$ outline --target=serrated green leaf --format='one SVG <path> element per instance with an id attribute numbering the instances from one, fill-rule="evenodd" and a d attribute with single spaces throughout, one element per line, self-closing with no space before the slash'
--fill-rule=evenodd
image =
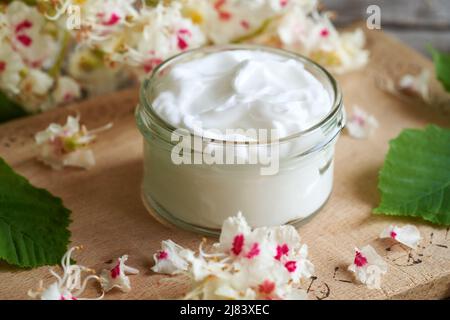
<path id="1" fill-rule="evenodd" d="M 425 130 L 413 129 L 403 130 L 399 136 L 390 142 L 390 148 L 379 176 L 379 189 L 381 193 L 381 202 L 378 208 L 374 209 L 374 213 L 402 216 L 420 217 L 435 224 L 450 225 L 450 129 L 445 129 L 431 124 Z"/>
<path id="2" fill-rule="evenodd" d="M 442 53 L 432 48 L 431 47 L 431 51 L 433 58 L 436 72 L 438 80 L 442 83 L 447 92 L 450 92 L 450 54 L 448 54 Z"/>
<path id="3" fill-rule="evenodd" d="M 69 216 L 70 211 L 63 206 L 61 199 L 55 197 L 45 190 L 33 187 L 25 178 L 17 174 L 0 157 L 0 260 L 4 260 L 12 265 L 29 268 L 45 265 L 53 265 L 58 263 L 66 251 L 70 236 L 70 232 L 67 228 L 70 222 Z"/>

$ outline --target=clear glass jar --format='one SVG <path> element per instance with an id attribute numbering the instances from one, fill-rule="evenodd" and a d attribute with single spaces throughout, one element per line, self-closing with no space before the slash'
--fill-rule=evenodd
<path id="1" fill-rule="evenodd" d="M 283 50 L 259 46 L 245 45 L 200 48 L 180 54 L 162 63 L 142 85 L 140 93 L 140 103 L 136 112 L 137 125 L 144 137 L 144 173 L 142 189 L 142 198 L 150 213 L 160 220 L 162 219 L 183 228 L 209 235 L 216 235 L 220 230 L 223 220 L 241 211 L 251 226 L 255 227 L 288 224 L 296 225 L 320 210 L 326 202 L 331 192 L 333 183 L 333 163 L 335 143 L 345 123 L 345 116 L 341 92 L 335 80 L 325 69 L 308 59 Z M 154 98 L 159 78 L 164 76 L 172 66 L 208 55 L 223 50 L 257 50 L 279 55 L 301 61 L 307 70 L 319 80 L 330 96 L 333 103 L 331 110 L 321 121 L 308 129 L 280 139 L 262 144 L 256 142 L 256 149 L 275 145 L 281 150 L 290 150 L 279 157 L 279 171 L 274 175 L 261 175 L 262 164 L 176 164 L 172 161 L 171 152 L 176 144 L 171 138 L 176 129 L 161 119 L 153 109 L 151 103 Z M 227 141 L 204 139 L 202 149 L 194 148 L 190 150 L 192 156 L 209 148 L 224 148 Z M 246 152 L 250 146 L 247 142 L 233 142 L 233 148 Z M 196 134 L 189 133 L 194 139 Z"/>

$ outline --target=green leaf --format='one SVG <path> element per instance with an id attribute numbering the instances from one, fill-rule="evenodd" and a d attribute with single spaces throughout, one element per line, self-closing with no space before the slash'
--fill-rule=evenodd
<path id="1" fill-rule="evenodd" d="M 4 93 L 0 92 L 0 123 L 3 122 L 19 117 L 26 115 L 26 113 L 22 107 L 7 97 Z"/>
<path id="2" fill-rule="evenodd" d="M 448 54 L 442 53 L 432 48 L 430 48 L 430 50 L 432 54 L 435 66 L 437 76 L 438 80 L 442 83 L 447 92 L 450 92 L 450 54 Z"/>
<path id="3" fill-rule="evenodd" d="M 25 178 L 17 174 L 0 157 L 0 259 L 4 260 L 10 264 L 21 267 L 33 267 L 58 264 L 66 251 L 70 236 L 70 232 L 67 228 L 70 222 L 69 216 L 70 211 L 63 206 L 61 199 L 55 197 L 45 190 L 33 187 Z"/>
<path id="4" fill-rule="evenodd" d="M 379 177 L 379 189 L 381 193 L 381 202 L 378 208 L 374 209 L 374 213 L 380 213 L 390 215 L 419 217 L 436 224 L 450 225 L 450 129 L 445 129 L 431 124 L 423 130 L 415 129 L 404 129 L 397 138 L 391 141 L 389 150 Z"/>

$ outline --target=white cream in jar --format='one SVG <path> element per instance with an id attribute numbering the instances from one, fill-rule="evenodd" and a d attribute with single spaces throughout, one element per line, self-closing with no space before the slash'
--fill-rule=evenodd
<path id="1" fill-rule="evenodd" d="M 335 82 L 327 72 L 308 60 L 281 50 L 258 47 L 238 47 L 200 49 L 182 54 L 162 65 L 143 86 L 141 93 L 141 105 L 137 113 L 138 125 L 145 138 L 144 149 L 144 167 L 143 198 L 153 213 L 183 227 L 205 232 L 213 232 L 219 229 L 226 218 L 241 211 L 251 225 L 256 227 L 298 222 L 318 211 L 326 201 L 332 189 L 334 144 L 343 124 L 343 112 L 340 93 Z M 275 175 L 261 175 L 261 164 L 175 164 L 170 156 L 174 145 L 169 136 L 174 129 L 185 129 L 195 135 L 215 139 L 211 142 L 217 149 L 217 141 L 236 141 L 236 149 L 245 151 L 237 154 L 246 154 L 248 141 L 255 143 L 255 139 L 245 134 L 228 134 L 229 129 L 276 129 L 279 137 L 279 169 Z"/>

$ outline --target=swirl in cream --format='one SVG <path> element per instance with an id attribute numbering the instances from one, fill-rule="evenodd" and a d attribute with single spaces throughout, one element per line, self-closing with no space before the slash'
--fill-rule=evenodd
<path id="1" fill-rule="evenodd" d="M 161 118 L 176 128 L 183 128 L 193 132 L 201 130 L 206 137 L 227 140 L 239 138 L 244 139 L 251 137 L 229 137 L 226 133 L 226 129 L 276 129 L 280 138 L 302 131 L 316 124 L 328 114 L 332 105 L 331 98 L 323 86 L 304 66 L 300 61 L 261 51 L 235 50 L 209 54 L 205 57 L 175 65 L 162 77 L 156 87 L 156 96 L 152 104 L 155 111 Z M 216 129 L 222 134 L 212 133 L 207 129 Z"/>

